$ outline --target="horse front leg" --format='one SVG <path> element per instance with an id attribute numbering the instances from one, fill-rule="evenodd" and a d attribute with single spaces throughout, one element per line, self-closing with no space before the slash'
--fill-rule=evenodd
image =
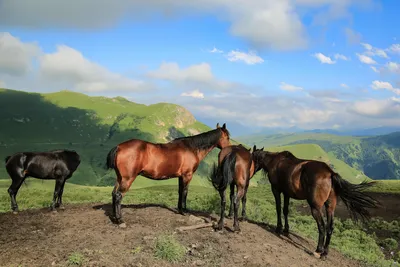
<path id="1" fill-rule="evenodd" d="M 16 214 L 17 214 L 19 209 L 18 206 L 16 199 L 17 194 L 25 178 L 23 177 L 17 176 L 19 177 L 12 177 L 12 183 L 9 188 L 8 191 L 9 195 L 10 195 L 11 205 L 11 209 L 15 215 Z"/>
<path id="2" fill-rule="evenodd" d="M 288 221 L 289 207 L 289 200 L 290 200 L 289 196 L 285 195 L 284 196 L 284 204 L 283 211 L 285 222 L 285 224 L 283 232 L 284 235 L 289 235 L 289 225 Z"/>
<path id="3" fill-rule="evenodd" d="M 122 218 L 122 216 L 121 203 L 124 196 L 129 189 L 134 180 L 136 179 L 137 175 L 135 175 L 131 177 L 123 177 L 119 176 L 117 177 L 117 181 L 115 185 L 112 193 L 113 209 L 113 215 L 115 223 L 119 225 L 120 228 L 125 228 L 126 224 Z"/>
<path id="4" fill-rule="evenodd" d="M 272 190 L 275 200 L 276 205 L 277 221 L 277 225 L 275 233 L 280 234 L 282 233 L 282 228 L 283 228 L 282 224 L 281 215 L 281 194 L 278 189 L 277 189 L 273 187 Z"/>
<path id="5" fill-rule="evenodd" d="M 180 214 L 185 215 L 185 214 L 187 211 L 187 196 L 188 192 L 189 184 L 192 179 L 192 173 L 188 173 L 179 178 L 179 192 L 178 209 Z"/>
<path id="6" fill-rule="evenodd" d="M 62 209 L 63 210 L 65 209 L 62 203 L 62 199 L 64 188 L 66 181 L 66 179 L 64 179 L 61 185 L 60 192 L 58 196 L 57 202 L 56 204 L 56 208 Z"/>

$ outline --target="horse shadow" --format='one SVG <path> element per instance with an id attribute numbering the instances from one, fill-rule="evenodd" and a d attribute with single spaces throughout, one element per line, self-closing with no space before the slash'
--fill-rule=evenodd
<path id="1" fill-rule="evenodd" d="M 253 220 L 247 219 L 246 222 L 256 225 L 273 234 L 279 238 L 289 243 L 299 249 L 304 251 L 305 252 L 310 255 L 313 255 L 313 252 L 305 246 L 304 247 L 304 243 L 309 243 L 309 240 L 308 240 L 301 236 L 293 232 L 288 232 L 290 233 L 285 235 L 283 234 L 279 234 L 275 232 L 276 226 L 267 223 L 259 222 Z"/>
<path id="2" fill-rule="evenodd" d="M 140 204 L 123 204 L 122 203 L 121 208 L 128 209 L 143 209 L 155 207 L 165 209 L 178 215 L 183 215 L 176 209 L 168 206 L 164 204 L 150 203 L 142 203 Z M 189 210 L 189 208 L 186 212 L 185 216 L 192 215 L 197 217 L 201 217 L 207 221 L 212 222 L 218 221 L 217 220 L 217 218 L 210 212 L 198 210 Z M 105 203 L 107 204 L 102 204 L 93 206 L 92 208 L 96 210 L 104 210 L 104 214 L 114 223 L 116 223 L 116 221 L 113 215 L 113 208 L 111 203 Z"/>

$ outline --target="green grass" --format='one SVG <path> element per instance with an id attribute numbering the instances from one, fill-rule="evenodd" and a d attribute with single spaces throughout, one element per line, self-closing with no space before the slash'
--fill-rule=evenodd
<path id="1" fill-rule="evenodd" d="M 68 266 L 82 266 L 82 263 L 83 265 L 85 259 L 84 255 L 78 252 L 74 252 L 68 256 L 67 263 Z"/>
<path id="2" fill-rule="evenodd" d="M 173 235 L 162 235 L 157 238 L 154 249 L 155 257 L 157 258 L 166 260 L 170 262 L 178 262 L 182 260 L 185 255 L 186 251 L 186 248 L 182 245 L 176 239 Z"/>
<path id="3" fill-rule="evenodd" d="M 398 180 L 376 180 L 376 185 L 370 188 L 369 191 L 375 192 L 400 194 L 400 181 Z"/>
<path id="4" fill-rule="evenodd" d="M 364 232 L 363 227 L 348 220 L 343 221 L 335 217 L 335 228 L 332 240 L 332 246 L 347 256 L 365 262 L 369 266 L 390 266 L 390 261 L 385 259 L 383 254 L 373 236 Z M 248 217 L 252 220 L 275 225 L 276 221 L 275 204 L 270 188 L 267 184 L 250 188 L 248 193 L 247 210 Z M 178 199 L 177 184 L 161 186 L 137 188 L 133 187 L 126 195 L 123 200 L 123 204 L 138 203 L 154 203 L 166 205 L 172 207 L 176 207 Z M 50 204 L 55 182 L 32 180 L 27 187 L 23 186 L 18 196 L 17 200 L 22 210 L 30 208 L 46 207 Z M 97 187 L 83 186 L 67 183 L 63 199 L 65 203 L 92 203 L 97 202 L 110 203 L 112 187 Z M 213 213 L 219 214 L 220 200 L 219 196 L 214 188 L 199 186 L 190 186 L 188 197 L 188 208 L 195 210 L 201 210 Z M 299 215 L 294 206 L 296 201 L 292 199 L 290 209 L 290 224 L 292 231 L 311 238 L 316 242 L 318 233 L 316 223 L 310 215 Z M 0 180 L 0 212 L 10 212 L 10 201 L 6 189 L 10 184 Z M 394 229 L 398 227 L 396 223 L 390 223 L 379 220 L 371 222 L 380 225 L 387 225 Z M 169 251 L 169 248 L 164 248 L 159 251 Z M 175 252 L 168 252 L 167 255 L 174 255 Z M 372 229 L 377 227 L 371 224 Z M 170 239 L 167 244 L 172 243 Z"/>

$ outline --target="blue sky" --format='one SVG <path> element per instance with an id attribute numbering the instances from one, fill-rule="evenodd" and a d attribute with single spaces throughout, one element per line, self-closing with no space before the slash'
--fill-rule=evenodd
<path id="1" fill-rule="evenodd" d="M 116 96 L 121 95 L 133 101 L 142 103 L 171 102 L 185 106 L 200 120 L 238 123 L 248 127 L 297 127 L 305 129 L 322 128 L 348 129 L 387 126 L 400 126 L 400 32 L 396 15 L 400 10 L 399 1 L 347 0 L 287 0 L 277 1 L 201 0 L 194 2 L 179 0 L 150 0 L 144 4 L 140 1 L 122 0 L 117 3 L 89 0 L 66 3 L 60 1 L 40 0 L 33 3 L 20 0 L 0 0 L 0 86 L 28 91 L 47 92 L 68 89 L 92 95 Z"/>

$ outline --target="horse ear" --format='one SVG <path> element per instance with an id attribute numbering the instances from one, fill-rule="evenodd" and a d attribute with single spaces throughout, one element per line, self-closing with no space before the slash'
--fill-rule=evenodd
<path id="1" fill-rule="evenodd" d="M 222 127 L 224 129 L 226 129 L 226 123 L 224 123 Z"/>
<path id="2" fill-rule="evenodd" d="M 256 145 L 253 146 L 253 151 L 256 151 Z"/>
<path id="3" fill-rule="evenodd" d="M 217 123 L 216 128 L 220 128 L 219 123 Z"/>
<path id="4" fill-rule="evenodd" d="M 263 147 L 259 150 L 263 151 L 264 149 L 264 147 Z"/>

